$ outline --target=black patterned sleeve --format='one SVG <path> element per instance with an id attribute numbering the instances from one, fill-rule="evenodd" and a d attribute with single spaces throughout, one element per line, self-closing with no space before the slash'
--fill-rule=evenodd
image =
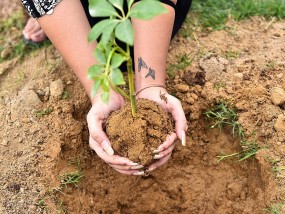
<path id="1" fill-rule="evenodd" d="M 34 18 L 38 18 L 46 14 L 51 14 L 53 11 L 56 5 L 57 5 L 62 1 L 60 0 L 21 0 L 21 1 L 23 5 L 26 9 L 30 16 Z"/>

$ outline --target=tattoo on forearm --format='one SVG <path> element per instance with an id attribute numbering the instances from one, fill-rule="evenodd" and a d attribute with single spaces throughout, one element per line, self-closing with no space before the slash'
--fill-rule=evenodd
<path id="1" fill-rule="evenodd" d="M 143 68 L 148 69 L 148 73 L 146 74 L 145 78 L 152 77 L 152 79 L 155 79 L 155 70 L 150 67 L 148 67 L 144 60 L 143 61 L 142 57 L 139 57 L 138 60 L 138 72 L 142 72 L 141 71 Z"/>
<path id="2" fill-rule="evenodd" d="M 155 70 L 154 70 L 151 68 L 149 68 L 149 71 L 145 77 L 146 78 L 150 76 L 153 77 L 151 78 L 155 80 Z"/>
<path id="3" fill-rule="evenodd" d="M 148 69 L 148 67 L 144 61 L 140 56 L 138 59 L 138 71 L 140 72 L 142 68 L 144 68 Z"/>

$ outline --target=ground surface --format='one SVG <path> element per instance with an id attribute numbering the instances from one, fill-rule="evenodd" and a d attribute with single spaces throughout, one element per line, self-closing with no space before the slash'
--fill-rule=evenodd
<path id="1" fill-rule="evenodd" d="M 267 210 L 277 210 L 284 213 L 283 202 L 284 190 L 285 118 L 283 101 L 285 94 L 285 22 L 264 20 L 259 17 L 240 22 L 229 22 L 227 30 L 217 31 L 208 34 L 197 31 L 190 37 L 186 38 L 179 36 L 172 43 L 169 58 L 169 73 L 168 85 L 169 91 L 182 100 L 189 124 L 189 130 L 187 134 L 187 147 L 178 146 L 168 164 L 158 169 L 148 177 L 130 177 L 119 174 L 102 162 L 88 146 L 88 133 L 85 119 L 90 105 L 86 95 L 75 77 L 52 46 L 34 51 L 21 59 L 15 58 L 3 61 L 0 66 L 0 213 L 6 214 L 39 213 L 215 213 L 263 213 Z M 209 128 L 211 121 L 206 120 L 203 112 L 212 107 L 219 100 L 229 101 L 237 110 L 239 119 L 248 139 L 255 139 L 260 148 L 255 157 L 239 162 L 235 159 L 229 159 L 219 162 L 217 156 L 239 152 L 241 147 L 238 139 L 233 139 L 231 131 L 227 129 L 222 130 Z M 188 66 L 178 66 L 184 53 L 188 54 L 186 61 L 195 56 L 193 63 Z M 79 177 L 83 175 L 75 185 L 66 184 L 66 179 L 72 175 Z M 20 29 L 14 29 L 16 35 L 21 36 Z"/>

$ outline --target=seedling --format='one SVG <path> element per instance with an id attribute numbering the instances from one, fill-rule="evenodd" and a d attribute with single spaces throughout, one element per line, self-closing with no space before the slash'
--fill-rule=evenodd
<path id="1" fill-rule="evenodd" d="M 62 177 L 61 175 L 61 186 L 67 187 L 67 185 L 72 184 L 76 187 L 78 188 L 78 185 L 77 184 L 79 181 L 84 175 L 80 172 L 79 171 L 75 171 L 75 172 L 64 173 Z"/>
<path id="2" fill-rule="evenodd" d="M 281 210 L 282 204 L 277 204 L 279 203 L 275 204 L 274 204 L 269 208 L 264 209 L 265 212 L 271 214 L 279 214 L 281 212 L 280 208 Z"/>
<path id="3" fill-rule="evenodd" d="M 101 97 L 104 102 L 108 102 L 110 95 L 110 89 L 111 89 L 118 93 L 131 102 L 132 110 L 132 115 L 136 116 L 136 98 L 134 86 L 133 67 L 133 63 L 130 52 L 130 48 L 134 43 L 134 32 L 131 23 L 131 18 L 146 20 L 151 19 L 156 16 L 168 12 L 158 0 L 143 0 L 137 3 L 133 6 L 135 0 L 127 0 L 127 5 L 124 5 L 124 0 L 89 0 L 89 11 L 92 17 L 105 17 L 107 18 L 97 23 L 90 31 L 88 37 L 89 42 L 101 39 L 95 50 L 95 57 L 98 63 L 90 67 L 88 73 L 88 77 L 95 81 L 92 90 L 92 95 L 96 94 L 101 89 Z M 121 64 L 126 62 L 127 66 L 129 92 L 129 96 L 125 91 L 120 88 L 120 86 L 125 84 L 122 72 L 120 69 Z M 125 50 L 117 45 L 117 40 L 122 41 L 126 46 Z M 127 6 L 127 12 L 123 9 Z"/>

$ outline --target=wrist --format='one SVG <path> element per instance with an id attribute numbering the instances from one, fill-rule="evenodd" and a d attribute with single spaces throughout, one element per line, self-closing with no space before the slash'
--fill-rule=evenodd
<path id="1" fill-rule="evenodd" d="M 150 90 L 153 90 L 153 88 L 159 89 L 159 90 L 163 89 L 163 91 L 166 91 L 166 88 L 164 84 L 150 84 L 148 85 L 147 85 L 143 87 L 136 91 L 136 96 L 138 96 L 140 94 Z"/>

